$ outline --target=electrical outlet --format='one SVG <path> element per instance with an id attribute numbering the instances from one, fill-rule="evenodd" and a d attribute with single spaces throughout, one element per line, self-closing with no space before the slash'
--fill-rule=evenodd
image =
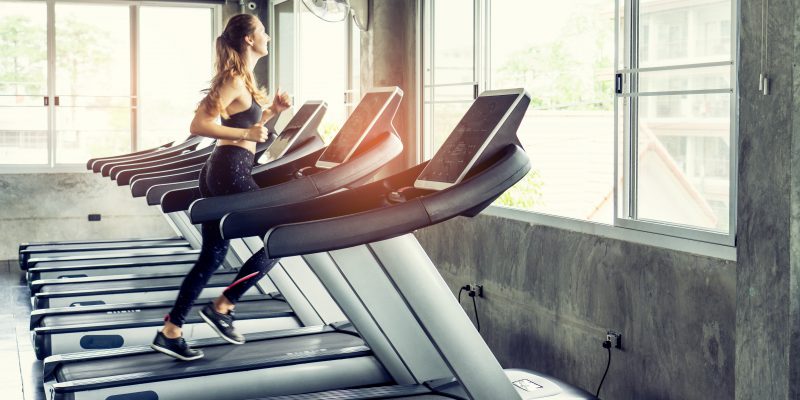
<path id="1" fill-rule="evenodd" d="M 622 334 L 611 330 L 610 329 L 607 333 L 606 337 L 606 341 L 610 342 L 613 347 L 618 349 L 622 349 Z"/>
<path id="2" fill-rule="evenodd" d="M 479 284 L 474 283 L 472 284 L 467 285 L 469 288 L 469 292 L 468 292 L 470 297 L 483 297 L 483 286 Z"/>

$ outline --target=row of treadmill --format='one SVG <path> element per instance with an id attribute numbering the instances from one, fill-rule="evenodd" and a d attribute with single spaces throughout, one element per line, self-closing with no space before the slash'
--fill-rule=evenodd
<path id="1" fill-rule="evenodd" d="M 131 194 L 162 210 L 176 237 L 121 240 L 26 243 L 19 246 L 20 265 L 27 275 L 33 308 L 29 327 L 37 356 L 43 360 L 43 386 L 48 400 L 289 399 L 589 399 L 595 397 L 555 378 L 521 369 L 503 369 L 411 232 L 459 216 L 475 216 L 526 174 L 531 166 L 516 133 L 531 99 L 523 89 L 486 91 L 477 98 L 431 160 L 390 175 L 383 168 L 402 153 L 403 146 L 392 122 L 404 94 L 398 87 L 370 89 L 327 147 L 317 131 L 327 107 L 323 101 L 308 101 L 292 114 L 287 110 L 269 127 L 274 133 L 266 143 L 258 143 L 253 177 L 261 190 L 202 199 L 196 178 L 215 145 L 212 139 L 197 137 L 132 154 L 89 160 L 86 168 L 131 189 Z M 182 329 L 187 340 L 206 354 L 201 360 L 182 362 L 154 351 L 148 346 L 174 301 L 183 278 L 198 257 L 201 239 L 199 223 L 216 220 L 231 245 L 223 266 L 211 277 Z M 247 343 L 238 346 L 227 343 L 199 318 L 198 309 L 223 292 L 245 260 L 262 248 L 279 263 L 236 305 L 236 329 L 245 334 Z"/>

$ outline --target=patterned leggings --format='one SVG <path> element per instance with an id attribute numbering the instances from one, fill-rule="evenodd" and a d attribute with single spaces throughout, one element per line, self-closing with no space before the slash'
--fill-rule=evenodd
<path id="1" fill-rule="evenodd" d="M 216 146 L 202 169 L 199 178 L 199 189 L 204 198 L 257 190 L 258 188 L 251 175 L 254 158 L 252 153 L 240 146 Z M 184 279 L 174 306 L 164 319 L 178 326 L 182 326 L 189 311 L 212 275 L 223 262 L 229 247 L 229 242 L 221 237 L 218 221 L 202 223 L 202 245 L 198 259 Z M 243 294 L 260 280 L 275 264 L 277 260 L 267 258 L 263 248 L 247 260 L 240 270 L 233 283 L 224 290 L 223 295 L 235 304 Z"/>

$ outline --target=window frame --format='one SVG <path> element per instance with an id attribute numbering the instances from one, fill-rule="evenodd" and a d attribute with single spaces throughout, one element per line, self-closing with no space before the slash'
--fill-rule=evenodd
<path id="1" fill-rule="evenodd" d="M 202 2 L 139 0 L 36 0 L 45 4 L 47 17 L 46 48 L 47 57 L 46 96 L 48 100 L 47 111 L 47 163 L 35 164 L 8 164 L 0 163 L 0 174 L 86 172 L 84 163 L 56 163 L 57 150 L 55 129 L 56 109 L 54 98 L 56 97 L 55 76 L 56 65 L 55 10 L 55 4 L 87 4 L 128 6 L 130 21 L 131 83 L 130 105 L 131 117 L 130 146 L 132 152 L 140 150 L 138 145 L 141 141 L 141 114 L 138 110 L 139 105 L 140 79 L 139 60 L 140 56 L 139 41 L 140 36 L 139 11 L 142 6 L 151 7 L 171 7 L 200 8 L 210 9 L 211 17 L 212 37 L 208 44 L 214 53 L 214 37 L 218 36 L 222 28 L 222 5 Z M 0 4 L 6 1 L 19 1 L 17 0 L 0 0 Z"/>
<path id="2" fill-rule="evenodd" d="M 657 221 L 623 218 L 619 214 L 621 201 L 630 197 L 631 186 L 619 187 L 621 169 L 631 171 L 630 148 L 621 155 L 619 149 L 621 109 L 619 96 L 614 98 L 614 148 L 613 219 L 611 224 L 607 224 L 496 205 L 490 205 L 484 213 L 491 216 L 506 218 L 637 243 L 714 257 L 729 260 L 736 260 L 736 226 L 738 163 L 738 120 L 739 98 L 738 65 L 740 50 L 738 45 L 740 9 L 740 0 L 731 0 L 731 53 L 729 61 L 696 66 L 730 65 L 731 69 L 731 90 L 722 92 L 730 94 L 729 199 L 729 231 L 725 233 L 688 227 Z M 421 160 L 431 157 L 433 140 L 424 128 L 430 117 L 425 114 L 424 90 L 430 86 L 425 83 L 424 69 L 427 57 L 432 57 L 434 50 L 433 43 L 423 43 L 427 38 L 426 27 L 435 32 L 430 4 L 433 0 L 417 0 L 417 35 L 421 42 L 417 48 L 420 96 L 417 121 L 421 145 L 417 152 Z M 476 81 L 479 92 L 490 88 L 491 53 L 490 0 L 472 0 L 476 3 L 475 29 Z M 620 67 L 620 57 L 625 48 L 631 49 L 631 19 L 627 18 L 622 31 L 620 21 L 620 4 L 624 5 L 623 9 L 627 16 L 631 15 L 632 3 L 640 0 L 615 0 L 615 25 L 614 29 L 615 49 L 614 69 L 616 74 L 626 70 Z M 621 189 L 628 189 L 625 199 L 620 198 Z M 661 67 L 639 68 L 640 71 Z M 430 50 L 430 54 L 425 54 L 426 45 Z M 707 91 L 687 91 L 694 94 Z M 431 68 L 435 61 L 431 60 Z M 676 68 L 687 66 L 672 66 Z"/>

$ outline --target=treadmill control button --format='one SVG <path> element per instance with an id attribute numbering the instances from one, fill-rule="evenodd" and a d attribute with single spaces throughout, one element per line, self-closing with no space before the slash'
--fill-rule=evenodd
<path id="1" fill-rule="evenodd" d="M 513 382 L 513 385 L 519 388 L 528 392 L 531 392 L 542 389 L 544 387 L 528 379 L 523 379 Z"/>

